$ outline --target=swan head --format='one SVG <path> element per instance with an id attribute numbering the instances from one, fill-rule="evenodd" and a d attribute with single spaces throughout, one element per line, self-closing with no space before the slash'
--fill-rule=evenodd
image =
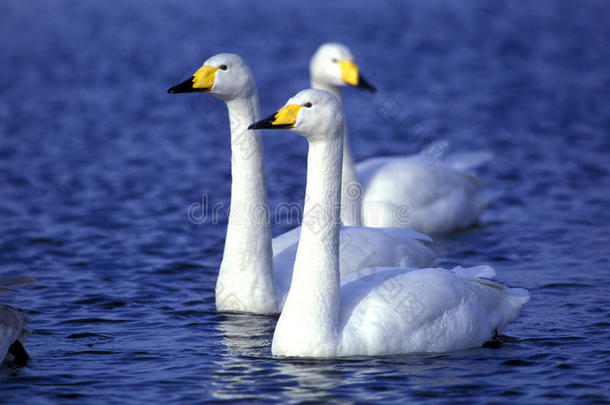
<path id="1" fill-rule="evenodd" d="M 227 101 L 240 97 L 248 96 L 255 93 L 256 88 L 253 76 L 246 62 L 239 56 L 235 54 L 225 53 L 215 55 L 206 60 L 202 66 L 190 77 L 181 83 L 168 89 L 168 93 L 184 93 L 201 92 L 208 93 L 221 99 Z"/>
<path id="2" fill-rule="evenodd" d="M 310 73 L 313 83 L 335 87 L 351 85 L 375 92 L 376 88 L 369 84 L 362 76 L 351 52 L 346 46 L 338 43 L 325 43 L 319 47 L 313 56 L 310 63 Z"/>
<path id="3" fill-rule="evenodd" d="M 317 89 L 307 89 L 301 91 L 287 101 L 287 103 L 271 116 L 250 125 L 247 129 L 287 129 L 300 135 L 311 141 L 321 139 L 331 139 L 335 137 L 343 137 L 344 115 L 342 107 L 337 97 L 326 91 Z"/>

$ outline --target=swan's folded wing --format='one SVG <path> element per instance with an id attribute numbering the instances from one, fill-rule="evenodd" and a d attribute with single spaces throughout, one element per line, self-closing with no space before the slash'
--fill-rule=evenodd
<path id="1" fill-rule="evenodd" d="M 370 355 L 415 352 L 440 352 L 480 346 L 497 331 L 501 332 L 506 324 L 518 318 L 521 309 L 528 299 L 527 291 L 520 289 L 496 288 L 499 284 L 489 285 L 464 278 L 452 271 L 438 268 L 407 271 L 400 269 L 387 269 L 343 286 L 341 292 L 341 315 L 342 355 L 348 355 L 352 352 L 365 353 Z M 482 273 L 489 274 L 488 270 L 479 269 Z M 463 272 L 476 274 L 478 270 Z"/>
<path id="2" fill-rule="evenodd" d="M 382 228 L 360 227 L 342 227 L 340 237 L 340 262 L 341 276 L 344 277 L 349 274 L 356 273 L 362 274 L 362 269 L 380 267 L 424 267 L 432 265 L 437 256 L 430 246 L 431 239 L 425 235 L 407 228 Z"/>
<path id="3" fill-rule="evenodd" d="M 471 169 L 490 159 L 492 155 L 487 152 L 477 152 L 456 154 L 443 159 L 441 154 L 437 156 L 425 150 L 416 155 L 397 157 L 373 158 L 360 163 L 356 166 L 358 178 L 363 188 L 362 209 L 362 220 L 365 225 L 379 227 L 402 227 L 407 226 L 428 233 L 445 233 L 466 227 L 474 223 L 490 201 L 480 196 L 480 181 L 476 176 L 465 169 Z"/>
<path id="4" fill-rule="evenodd" d="M 371 269 L 386 267 L 412 267 L 419 268 L 432 265 L 437 257 L 436 253 L 430 246 L 432 239 L 426 235 L 407 228 L 385 228 L 351 227 L 340 226 L 340 271 L 342 280 L 350 280 L 370 274 Z M 300 231 L 299 227 L 277 237 L 273 240 L 273 260 L 275 284 L 281 297 L 286 295 L 289 290 L 298 243 Z"/>

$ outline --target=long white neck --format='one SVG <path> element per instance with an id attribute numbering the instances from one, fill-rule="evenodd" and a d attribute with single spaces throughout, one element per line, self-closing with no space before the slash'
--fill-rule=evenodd
<path id="1" fill-rule="evenodd" d="M 310 141 L 308 156 L 306 196 L 303 221 L 290 290 L 275 331 L 272 352 L 278 355 L 295 355 L 332 354 L 336 346 L 339 311 L 339 255 L 340 177 L 342 162 L 342 137 L 340 132 L 332 139 Z M 337 131 L 343 131 L 341 122 Z"/>
<path id="2" fill-rule="evenodd" d="M 343 146 L 342 181 L 342 186 L 341 201 L 342 205 L 341 214 L 341 220 L 345 226 L 361 226 L 361 197 L 362 188 L 357 178 L 354 161 L 351 150 L 348 130 L 346 123 L 344 127 Z M 311 87 L 327 91 L 336 96 L 342 103 L 342 96 L 340 87 L 329 84 L 323 81 L 319 81 L 312 77 L 311 82 Z"/>
<path id="3" fill-rule="evenodd" d="M 224 252 L 216 287 L 216 306 L 219 311 L 237 311 L 263 313 L 278 313 L 279 309 L 274 287 L 272 260 L 271 234 L 267 201 L 267 190 L 264 166 L 262 134 L 258 131 L 251 131 L 247 129 L 250 124 L 259 120 L 260 114 L 257 92 L 255 90 L 251 96 L 227 101 L 231 132 L 231 169 L 232 177 L 230 210 Z"/>

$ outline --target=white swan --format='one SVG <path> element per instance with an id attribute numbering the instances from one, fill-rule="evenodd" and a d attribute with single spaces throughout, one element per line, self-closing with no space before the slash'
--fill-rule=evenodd
<path id="1" fill-rule="evenodd" d="M 28 319 L 21 311 L 8 305 L 0 304 L 0 363 L 5 361 L 19 363 L 24 363 L 29 357 L 23 346 L 30 332 L 26 327 Z M 33 284 L 36 280 L 27 276 L 2 276 L 0 279 L 0 296 L 13 293 L 15 288 Z"/>
<path id="2" fill-rule="evenodd" d="M 341 218 L 344 225 L 362 225 L 376 227 L 389 227 L 406 226 L 428 234 L 447 233 L 473 225 L 493 198 L 479 193 L 479 182 L 470 170 L 490 159 L 491 155 L 485 152 L 464 153 L 443 159 L 439 151 L 446 148 L 438 147 L 434 155 L 426 151 L 410 156 L 372 158 L 354 165 L 347 128 L 344 136 L 342 177 L 343 181 L 342 202 L 347 209 L 342 210 Z M 310 62 L 311 87 L 332 92 L 341 102 L 341 86 L 352 85 L 375 91 L 361 76 L 349 49 L 342 44 L 328 43 L 319 47 Z"/>
<path id="3" fill-rule="evenodd" d="M 248 131 L 246 126 L 260 118 L 257 89 L 250 69 L 242 58 L 233 54 L 220 54 L 209 58 L 193 76 L 180 84 L 169 89 L 169 93 L 196 92 L 206 92 L 225 101 L 229 112 L 231 133 L 232 167 L 231 203 L 224 252 L 216 287 L 216 306 L 218 311 L 269 314 L 280 312 L 289 289 L 299 235 L 298 229 L 280 236 L 272 243 L 267 202 L 267 190 L 263 159 L 263 144 L 261 131 Z M 378 229 L 358 227 L 345 227 L 341 232 L 343 243 L 341 253 L 342 259 L 340 269 L 342 274 L 350 274 L 366 266 L 384 266 L 407 265 L 420 267 L 430 265 L 436 255 L 427 245 L 429 237 L 407 229 Z"/>
<path id="4" fill-rule="evenodd" d="M 529 300 L 527 290 L 511 289 L 480 277 L 492 277 L 494 270 L 488 266 L 449 270 L 438 268 L 417 269 L 391 268 L 375 271 L 368 277 L 360 277 L 340 287 L 339 270 L 339 213 L 344 121 L 342 106 L 336 97 L 322 90 L 309 89 L 300 92 L 289 100 L 276 114 L 249 127 L 254 129 L 275 128 L 286 128 L 306 138 L 309 145 L 304 223 L 314 209 L 325 213 L 319 219 L 326 221 L 321 232 L 315 233 L 305 226 L 301 232 L 290 291 L 276 327 L 272 344 L 272 354 L 278 356 L 329 357 L 447 351 L 479 346 L 503 329 L 506 324 L 518 318 L 521 307 Z"/>

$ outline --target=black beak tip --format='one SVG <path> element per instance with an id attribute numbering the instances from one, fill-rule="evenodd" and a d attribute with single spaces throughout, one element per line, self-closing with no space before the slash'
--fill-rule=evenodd
<path id="1" fill-rule="evenodd" d="M 275 114 L 272 115 L 259 121 L 253 123 L 247 128 L 250 130 L 269 129 L 278 128 L 280 127 L 273 124 L 273 123 L 275 119 Z"/>
<path id="2" fill-rule="evenodd" d="M 360 85 L 359 87 L 361 87 L 364 89 L 374 93 L 378 90 L 373 86 L 367 82 L 365 81 L 363 81 Z"/>
<path id="3" fill-rule="evenodd" d="M 170 94 L 183 93 L 188 93 L 195 92 L 195 89 L 193 89 L 193 79 L 189 78 L 179 84 L 169 88 L 167 92 Z"/>
<path id="4" fill-rule="evenodd" d="M 359 80 L 357 87 L 359 87 L 372 92 L 374 93 L 378 90 L 373 86 L 361 76 L 360 75 Z"/>

